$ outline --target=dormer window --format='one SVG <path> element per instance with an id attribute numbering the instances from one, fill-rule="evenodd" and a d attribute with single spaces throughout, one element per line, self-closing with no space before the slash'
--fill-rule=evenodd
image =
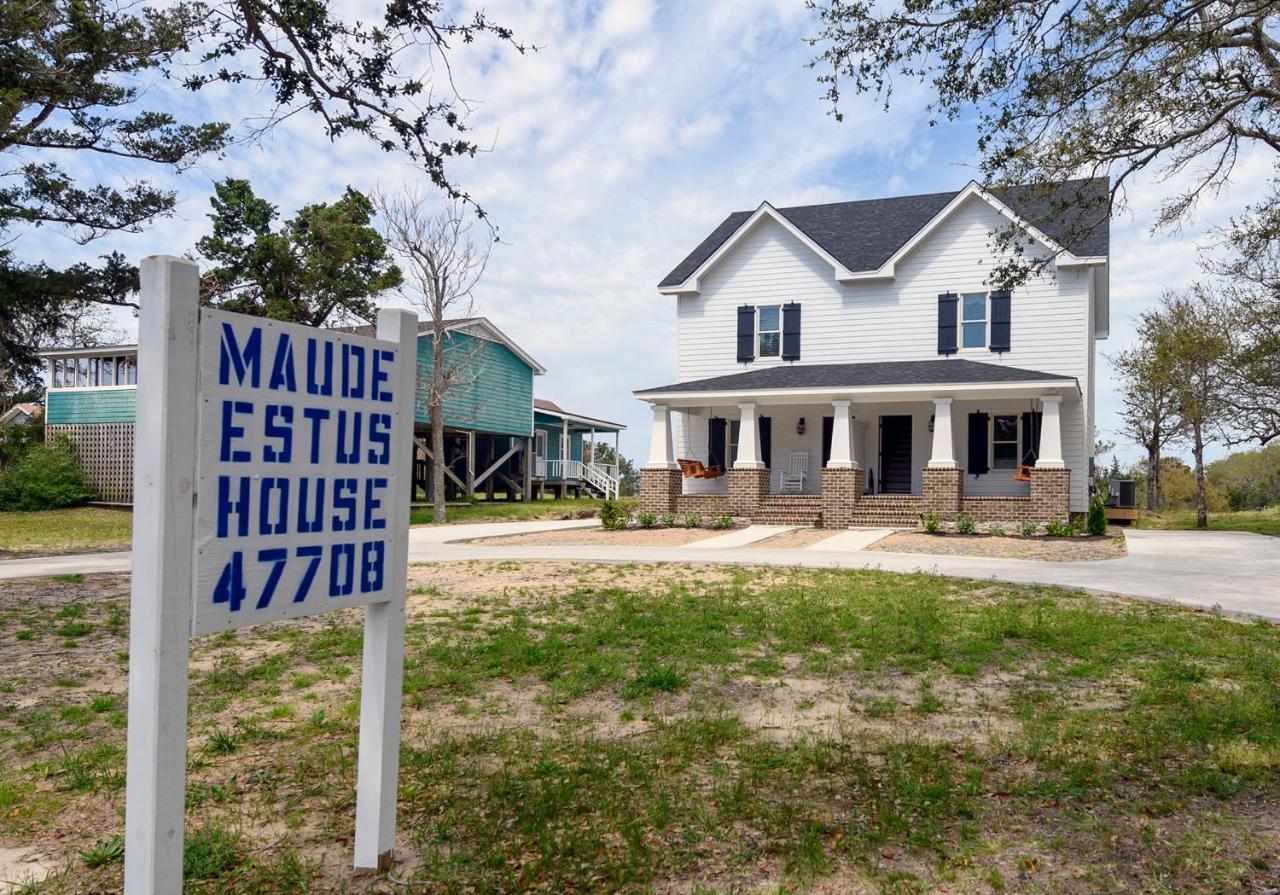
<path id="1" fill-rule="evenodd" d="M 762 306 L 758 308 L 758 325 L 757 329 L 758 357 L 765 358 L 775 358 L 781 356 L 781 306 Z"/>

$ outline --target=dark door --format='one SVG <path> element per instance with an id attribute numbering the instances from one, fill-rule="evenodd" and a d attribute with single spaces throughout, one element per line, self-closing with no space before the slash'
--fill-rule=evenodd
<path id="1" fill-rule="evenodd" d="M 880 417 L 880 474 L 881 492 L 888 493 L 909 494 L 911 490 L 912 470 L 911 448 L 912 444 L 912 417 L 908 415 Z"/>

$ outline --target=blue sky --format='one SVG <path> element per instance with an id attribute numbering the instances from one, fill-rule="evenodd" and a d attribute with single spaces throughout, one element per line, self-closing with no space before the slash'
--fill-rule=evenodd
<path id="1" fill-rule="evenodd" d="M 835 122 L 807 62 L 813 53 L 803 40 L 817 29 L 802 0 L 758 0 L 662 4 L 640 1 L 497 0 L 483 9 L 540 50 L 524 57 L 486 41 L 462 47 L 451 57 L 455 84 L 471 106 L 474 134 L 490 151 L 451 166 L 451 174 L 488 210 L 502 237 L 476 295 L 479 309 L 550 369 L 534 389 L 569 409 L 626 423 L 623 453 L 644 462 L 649 414 L 629 392 L 672 379 L 674 307 L 654 286 L 727 212 L 768 202 L 785 205 L 957 189 L 971 179 L 975 133 L 969 121 L 929 128 L 922 89 L 902 83 L 888 114 L 868 98 L 847 98 L 843 123 Z M 151 253 L 188 254 L 206 227 L 211 183 L 226 176 L 246 177 L 286 215 L 304 203 L 336 199 L 345 186 L 394 188 L 417 177 L 409 166 L 354 137 L 330 144 L 315 121 L 300 114 L 257 145 L 243 146 L 180 175 L 76 159 L 76 170 L 110 179 L 157 174 L 183 197 L 176 216 L 141 235 L 112 237 L 82 248 L 48 227 L 21 235 L 20 255 L 60 263 L 117 249 L 136 259 Z M 1210 223 L 1223 223 L 1259 191 L 1271 169 L 1263 157 L 1244 157 L 1233 192 L 1212 199 L 1180 234 L 1148 232 L 1161 198 L 1176 186 L 1149 178 L 1134 185 L 1112 227 L 1113 338 L 1100 347 L 1111 352 L 1126 343 L 1134 316 L 1167 288 L 1190 283 Z M 234 121 L 263 109 L 266 98 L 221 87 L 195 101 L 156 83 L 147 100 Z M 1120 442 L 1109 368 L 1101 361 L 1099 437 Z M 1137 458 L 1136 448 L 1121 445 L 1122 460 Z M 133 320 L 120 318 L 126 335 L 133 337 Z"/>

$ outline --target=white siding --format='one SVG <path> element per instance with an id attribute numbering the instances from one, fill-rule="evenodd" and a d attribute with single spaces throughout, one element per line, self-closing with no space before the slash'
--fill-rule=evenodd
<path id="1" fill-rule="evenodd" d="M 835 363 L 937 359 L 937 294 L 944 292 L 986 291 L 990 233 L 1005 223 L 987 204 L 977 197 L 969 199 L 898 265 L 894 280 L 845 284 L 837 283 L 831 267 L 775 222 L 764 219 L 702 279 L 701 293 L 677 297 L 677 379 L 683 381 L 736 373 L 782 362 L 774 359 L 736 363 L 736 309 L 741 304 L 760 305 L 796 301 L 802 305 L 801 363 Z M 1091 447 L 1093 372 L 1092 299 L 1089 274 L 1081 268 L 1051 272 L 1015 290 L 1012 302 L 1011 351 L 999 355 L 983 350 L 963 350 L 953 357 L 1077 377 L 1085 399 L 1066 398 L 1063 403 L 1064 458 L 1072 471 L 1072 509 L 1084 510 L 1088 457 Z M 915 437 L 922 467 L 929 455 L 927 420 L 932 408 L 925 406 L 906 410 L 917 415 Z M 697 440 L 705 441 L 706 416 L 690 428 L 676 449 L 699 456 Z M 992 479 L 975 481 L 965 479 L 970 494 L 1007 493 Z M 957 425 L 958 451 L 964 448 L 964 425 Z"/>

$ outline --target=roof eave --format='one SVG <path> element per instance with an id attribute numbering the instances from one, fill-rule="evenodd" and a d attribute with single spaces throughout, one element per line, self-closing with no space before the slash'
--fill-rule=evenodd
<path id="1" fill-rule="evenodd" d="M 679 390 L 660 391 L 650 390 L 637 390 L 632 393 L 639 400 L 650 403 L 733 402 L 746 399 L 778 398 L 824 400 L 832 397 L 869 399 L 882 394 L 886 400 L 901 397 L 942 397 L 980 393 L 1015 392 L 1019 394 L 1044 393 L 1066 389 L 1078 396 L 1082 394 L 1078 380 L 1070 376 L 1056 379 L 1011 381 L 1007 382 L 938 383 L 903 385 L 839 386 L 791 388 L 754 388 L 712 389 L 699 391 Z"/>

